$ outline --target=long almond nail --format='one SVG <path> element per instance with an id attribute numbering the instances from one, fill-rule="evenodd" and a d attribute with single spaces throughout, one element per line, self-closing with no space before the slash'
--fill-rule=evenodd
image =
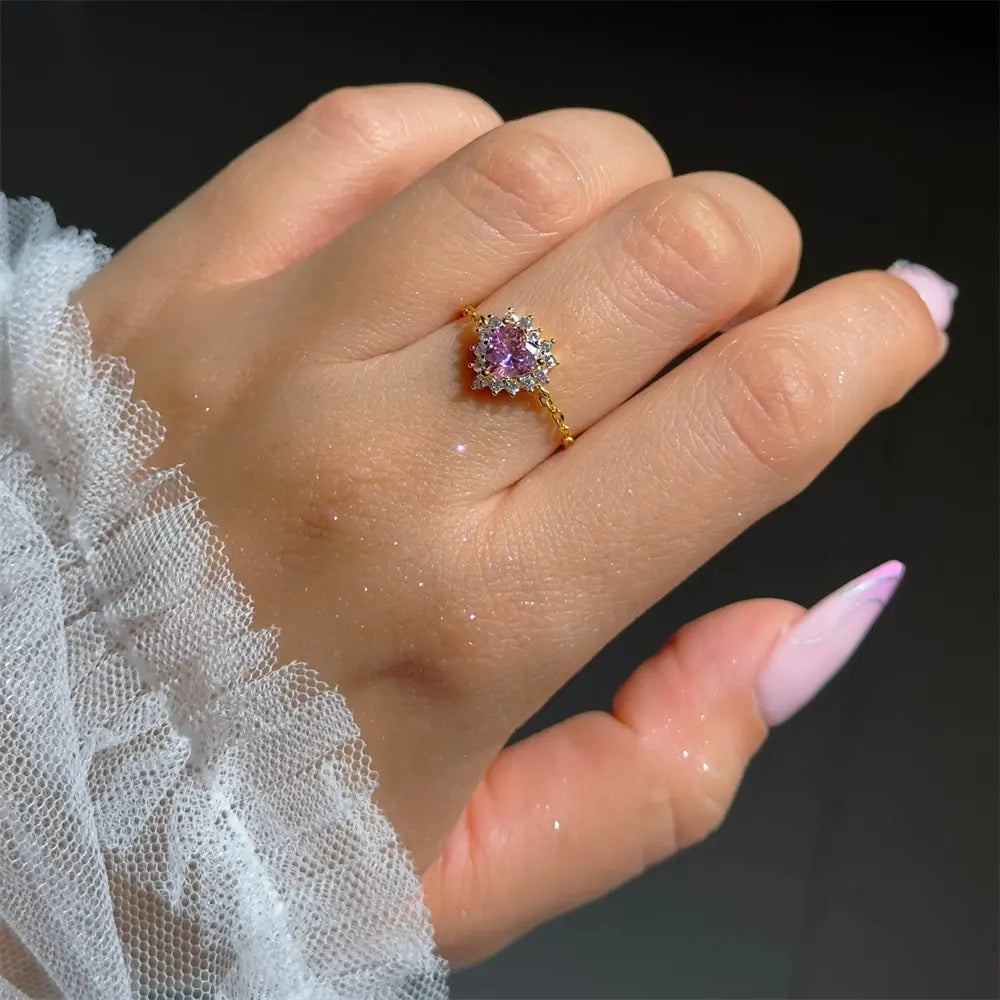
<path id="1" fill-rule="evenodd" d="M 958 295 L 958 287 L 931 269 L 922 265 L 899 259 L 886 270 L 905 281 L 918 292 L 931 314 L 939 330 L 945 332 L 952 318 L 954 303 Z"/>
<path id="2" fill-rule="evenodd" d="M 848 660 L 864 638 L 897 588 L 905 569 L 901 562 L 892 559 L 848 583 L 819 602 L 779 640 L 757 679 L 756 694 L 762 717 L 771 727 L 784 722 L 811 700 Z"/>

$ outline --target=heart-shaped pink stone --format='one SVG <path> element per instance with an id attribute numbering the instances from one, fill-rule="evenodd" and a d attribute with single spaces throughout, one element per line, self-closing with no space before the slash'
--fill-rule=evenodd
<path id="1" fill-rule="evenodd" d="M 538 347 L 528 342 L 525 328 L 513 323 L 505 322 L 497 326 L 486 335 L 483 358 L 485 374 L 492 378 L 517 378 L 533 370 L 537 363 Z"/>

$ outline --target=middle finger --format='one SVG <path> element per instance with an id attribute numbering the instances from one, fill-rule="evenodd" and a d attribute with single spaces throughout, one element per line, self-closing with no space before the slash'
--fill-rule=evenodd
<path id="1" fill-rule="evenodd" d="M 332 361 L 358 361 L 397 351 L 450 320 L 458 303 L 481 297 L 496 288 L 632 191 L 669 174 L 669 162 L 654 138 L 636 122 L 616 113 L 587 109 L 557 109 L 502 125 L 466 146 L 318 252 L 276 276 L 276 302 L 295 303 L 297 327 L 319 337 L 324 355 Z"/>
<path id="2" fill-rule="evenodd" d="M 783 297 L 795 276 L 801 243 L 797 225 L 785 206 L 765 190 L 742 177 L 721 173 L 697 173 L 653 183 L 638 191 L 503 286 L 477 308 L 480 313 L 502 314 L 508 307 L 521 314 L 531 314 L 545 337 L 552 340 L 557 364 L 546 387 L 577 435 L 639 390 L 681 352 L 732 319 L 768 309 Z M 557 448 L 559 437 L 533 392 L 524 390 L 515 397 L 471 389 L 471 322 L 446 326 L 399 354 L 401 376 L 408 384 L 397 396 L 406 402 L 417 390 L 424 399 L 425 426 L 434 427 L 439 440 L 458 443 L 465 496 L 487 495 L 522 477 Z M 435 466 L 447 480 L 451 464 L 434 455 Z"/>

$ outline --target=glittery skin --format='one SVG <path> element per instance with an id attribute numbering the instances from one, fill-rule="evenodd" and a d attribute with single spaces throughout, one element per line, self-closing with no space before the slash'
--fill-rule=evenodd
<path id="1" fill-rule="evenodd" d="M 756 682 L 756 694 L 762 717 L 771 727 L 784 722 L 806 704 L 848 660 L 876 620 L 896 589 L 905 569 L 901 562 L 892 559 L 845 585 L 818 603 L 778 642 Z"/>
<path id="2" fill-rule="evenodd" d="M 947 329 L 952 317 L 954 302 L 958 295 L 958 288 L 931 269 L 922 265 L 900 259 L 887 269 L 888 273 L 893 274 L 910 284 L 918 293 L 926 305 L 939 329 L 943 331 Z"/>

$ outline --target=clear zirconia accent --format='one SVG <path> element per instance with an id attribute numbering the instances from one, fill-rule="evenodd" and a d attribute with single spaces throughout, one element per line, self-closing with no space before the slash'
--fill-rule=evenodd
<path id="1" fill-rule="evenodd" d="M 530 315 L 522 316 L 508 308 L 501 316 L 485 315 L 476 326 L 477 341 L 471 348 L 474 358 L 468 365 L 476 373 L 472 383 L 474 389 L 488 388 L 495 396 L 504 391 L 513 396 L 523 389 L 531 390 L 548 380 L 548 370 L 557 363 L 551 352 L 553 341 L 543 337 Z"/>

